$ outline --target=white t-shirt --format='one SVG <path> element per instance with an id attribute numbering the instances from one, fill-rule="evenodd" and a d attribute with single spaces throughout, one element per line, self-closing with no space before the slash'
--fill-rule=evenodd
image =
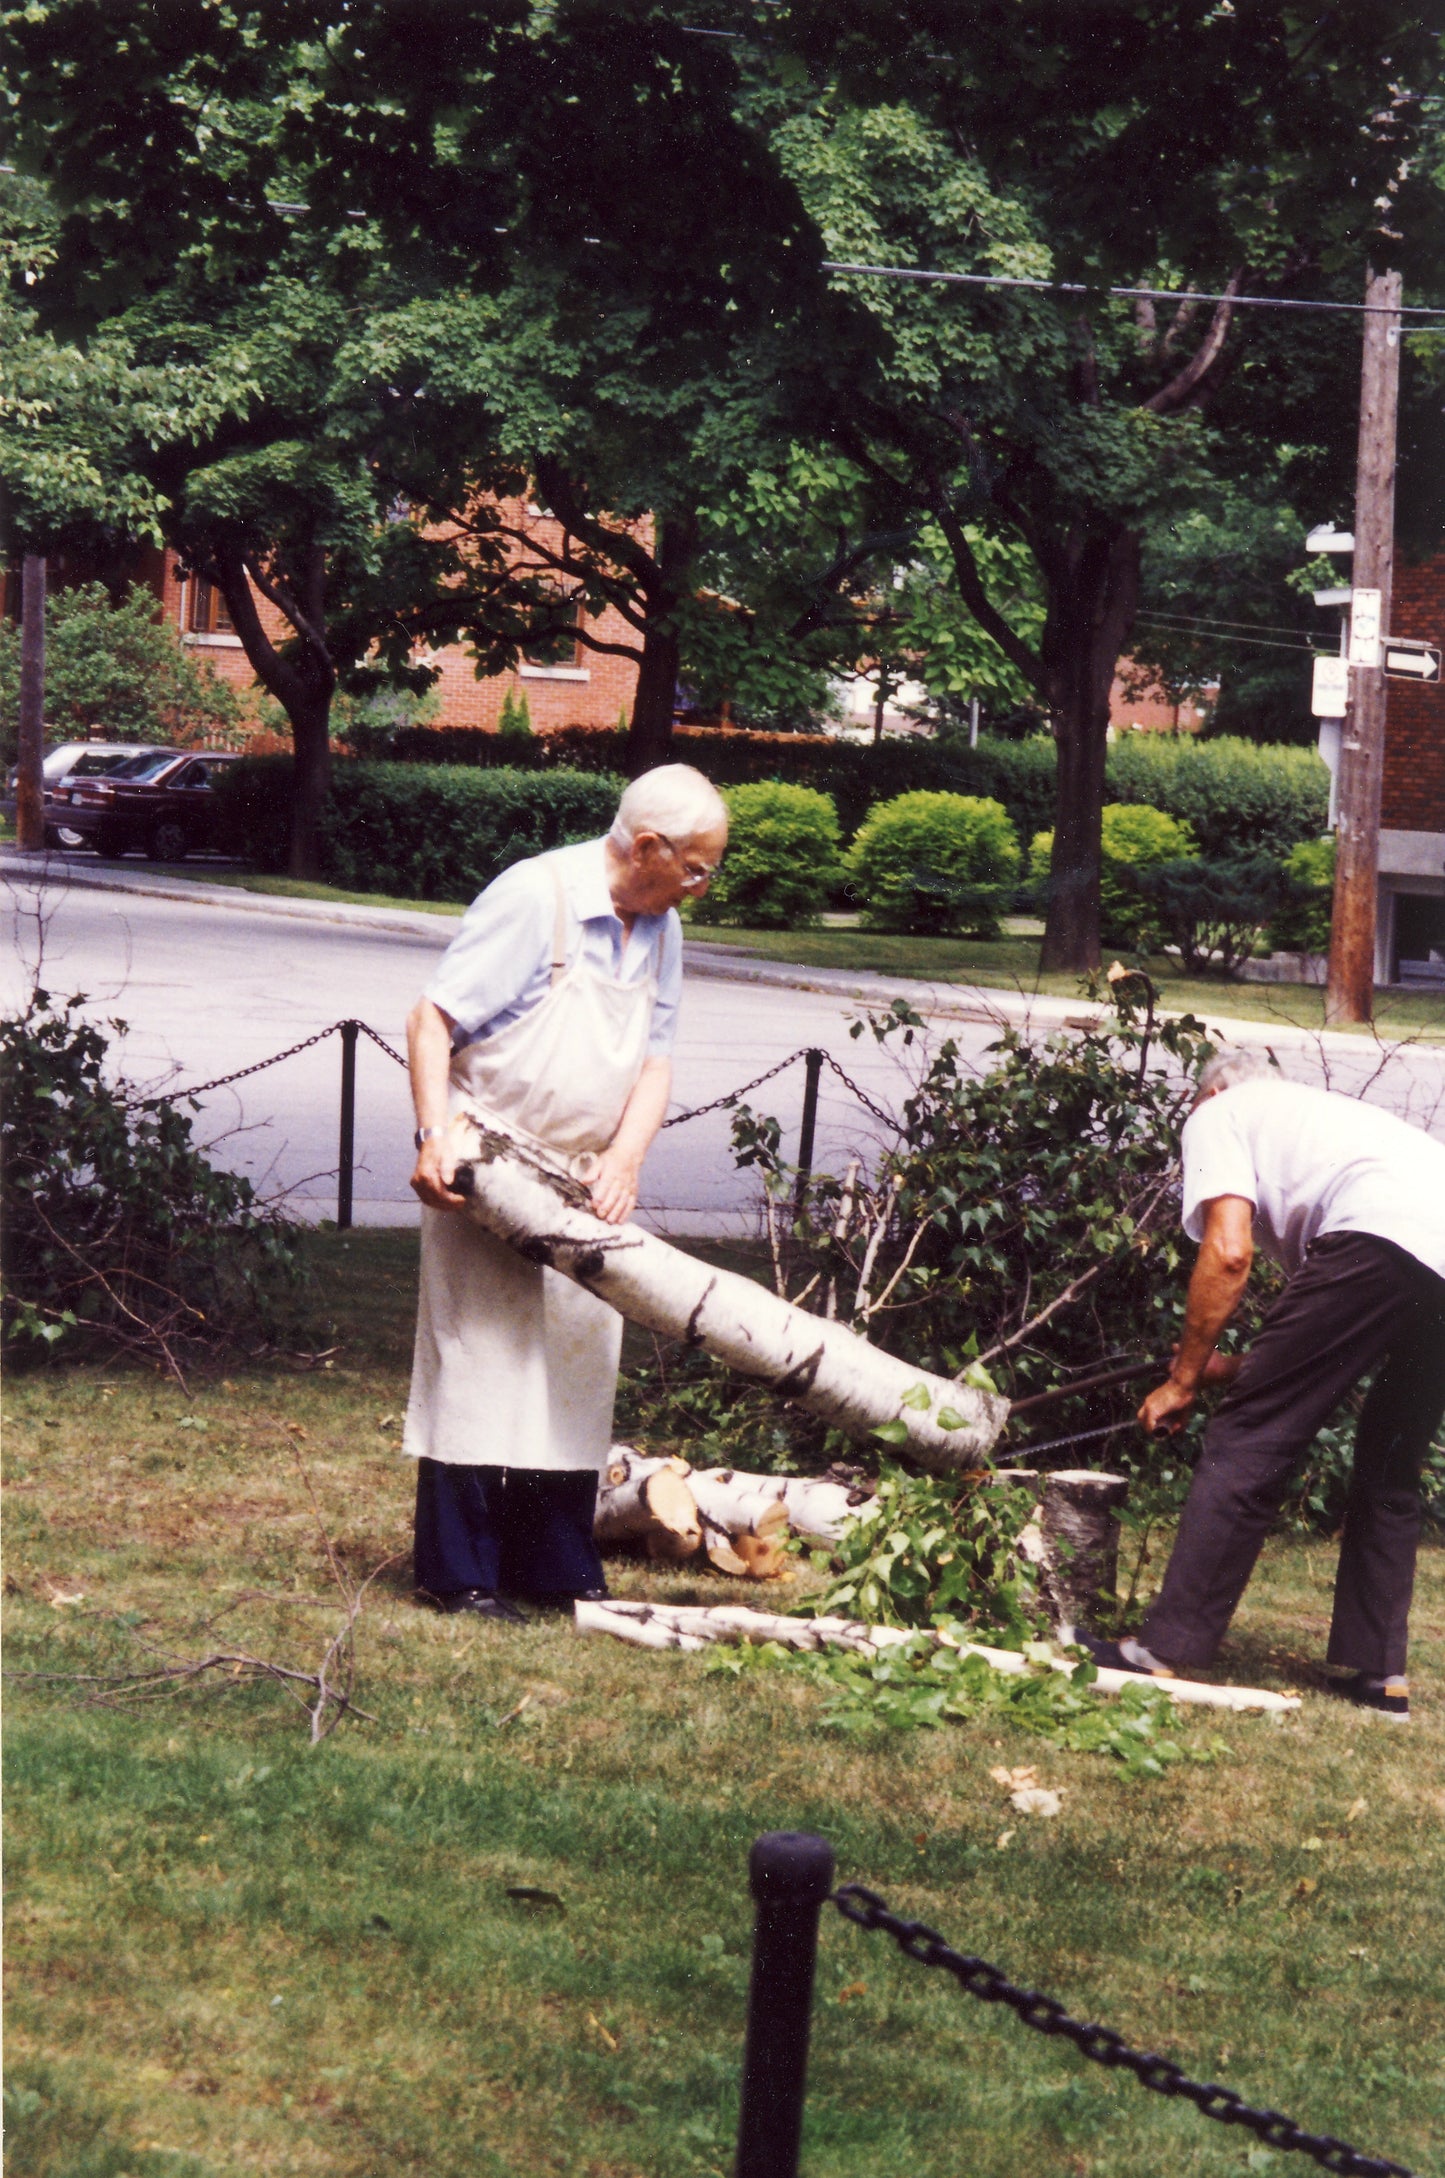
<path id="1" fill-rule="evenodd" d="M 1380 1108 L 1346 1095 L 1268 1077 L 1237 1083 L 1210 1097 L 1189 1116 L 1182 1133 L 1184 1229 L 1196 1241 L 1203 1236 L 1205 1204 L 1222 1195 L 1240 1196 L 1255 1204 L 1254 1238 L 1293 1277 L 1312 1241 L 1329 1233 L 1352 1230 L 1390 1241 L 1445 1277 L 1445 1145 Z"/>

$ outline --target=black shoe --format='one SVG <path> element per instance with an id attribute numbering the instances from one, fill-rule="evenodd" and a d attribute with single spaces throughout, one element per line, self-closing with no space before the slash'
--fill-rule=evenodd
<path id="1" fill-rule="evenodd" d="M 1329 1691 L 1359 1707 L 1375 1711 L 1394 1721 L 1408 1723 L 1411 1715 L 1407 1683 L 1402 1675 L 1393 1675 L 1383 1680 L 1358 1672 L 1346 1680 L 1330 1682 Z"/>
<path id="2" fill-rule="evenodd" d="M 436 1607 L 445 1615 L 465 1614 L 517 1625 L 527 1624 L 526 1616 L 519 1609 L 490 1592 L 472 1588 L 442 1594 L 436 1598 Z"/>
<path id="3" fill-rule="evenodd" d="M 1118 1641 L 1100 1638 L 1076 1627 L 1073 1633 L 1073 1645 L 1083 1649 L 1096 1666 L 1149 1678 L 1169 1678 L 1175 1676 L 1173 1672 L 1162 1666 L 1157 1670 L 1132 1660 L 1125 1655 Z"/>
<path id="4" fill-rule="evenodd" d="M 558 1591 L 529 1594 L 526 1600 L 538 1609 L 570 1612 L 575 1602 L 600 1602 L 608 1600 L 611 1592 L 603 1585 L 579 1591 Z"/>

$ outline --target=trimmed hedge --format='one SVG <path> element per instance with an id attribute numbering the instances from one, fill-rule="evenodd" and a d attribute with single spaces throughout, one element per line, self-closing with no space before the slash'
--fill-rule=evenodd
<path id="1" fill-rule="evenodd" d="M 767 781 L 727 787 L 723 791 L 729 814 L 728 851 L 706 894 L 694 901 L 690 917 L 698 924 L 735 923 L 766 929 L 796 929 L 815 925 L 839 870 L 839 826 L 832 800 L 818 791 L 795 784 Z"/>
<path id="2" fill-rule="evenodd" d="M 559 845 L 607 832 L 624 782 L 620 778 L 561 771 L 539 775 L 517 768 L 488 770 L 342 761 L 336 765 L 322 829 L 322 877 L 336 886 L 426 900 L 468 902 L 501 871 L 526 857 Z M 268 870 L 285 869 L 289 831 L 291 759 L 271 757 L 229 767 L 218 807 L 218 839 L 228 852 Z"/>
<path id="3" fill-rule="evenodd" d="M 720 787 L 774 778 L 826 792 L 835 804 L 845 839 L 853 838 L 871 806 L 904 791 L 946 791 L 998 800 L 1023 841 L 1054 824 L 1054 743 L 1044 734 L 1023 741 L 983 740 L 975 751 L 954 740 L 894 739 L 880 745 L 836 742 L 822 735 L 756 735 L 723 728 L 679 728 L 674 732 L 673 757 L 694 764 Z M 1263 848 L 1281 857 L 1297 842 L 1319 836 L 1327 823 L 1328 775 L 1314 750 L 1229 739 L 1197 741 L 1160 735 L 1131 735 L 1110 747 L 1107 762 L 1107 800 L 1150 805 L 1188 823 L 1204 855 L 1217 856 Z M 529 742 L 478 730 L 403 728 L 386 736 L 386 755 L 399 762 L 626 774 L 626 738 L 621 732 L 571 728 Z"/>
<path id="4" fill-rule="evenodd" d="M 1263 745 L 1226 737 L 1199 742 L 1139 734 L 1114 745 L 1108 754 L 1107 779 L 1110 800 L 1148 804 L 1188 823 L 1205 858 L 1216 859 L 1262 850 L 1282 859 L 1297 842 L 1315 838 L 1325 830 L 1328 818 L 1329 775 L 1316 750 L 1295 746 Z"/>

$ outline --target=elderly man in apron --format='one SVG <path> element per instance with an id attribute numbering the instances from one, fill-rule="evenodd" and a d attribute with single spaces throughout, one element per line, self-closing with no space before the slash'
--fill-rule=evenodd
<path id="1" fill-rule="evenodd" d="M 607 1592 L 592 1533 L 598 1477 L 607 1459 L 623 1322 L 613 1309 L 556 1272 L 527 1262 L 463 1215 L 444 1147 L 448 1116 L 468 1107 L 533 1143 L 589 1184 L 597 1215 L 618 1224 L 634 1210 L 643 1158 L 666 1113 L 681 971 L 680 900 L 703 893 L 726 844 L 727 810 L 708 780 L 688 766 L 663 765 L 628 786 L 609 835 L 514 864 L 477 898 L 407 1024 L 418 1155 L 411 1185 L 423 1202 L 420 1294 L 413 1374 L 402 1450 L 417 1461 L 415 1585 L 444 1611 L 520 1620 L 507 1596 L 558 1602 Z"/>

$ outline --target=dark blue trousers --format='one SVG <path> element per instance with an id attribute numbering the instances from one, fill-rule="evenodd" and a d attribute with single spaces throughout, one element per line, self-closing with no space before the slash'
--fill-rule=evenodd
<path id="1" fill-rule="evenodd" d="M 539 1599 L 562 1599 L 605 1587 L 605 1574 L 592 1536 L 598 1480 L 594 1470 L 552 1471 L 443 1463 L 424 1457 L 418 1460 L 413 1576 L 418 1590 L 436 1597 L 468 1589 Z"/>

